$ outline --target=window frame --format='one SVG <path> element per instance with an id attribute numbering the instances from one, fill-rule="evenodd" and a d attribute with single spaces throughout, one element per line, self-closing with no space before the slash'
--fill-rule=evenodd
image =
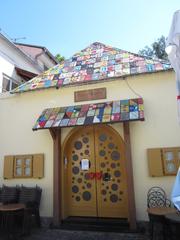
<path id="1" fill-rule="evenodd" d="M 177 172 L 180 166 L 180 147 L 161 147 L 159 148 L 148 148 L 147 151 L 147 155 L 148 165 L 149 175 L 152 177 L 174 176 L 178 175 L 177 174 Z M 174 164 L 171 166 L 169 166 L 169 172 L 167 165 L 170 163 Z M 171 153 L 168 157 L 167 153 L 168 152 L 172 153 L 172 157 L 171 158 Z"/>
<path id="2" fill-rule="evenodd" d="M 17 155 L 14 157 L 13 166 L 13 177 L 16 178 L 32 178 L 33 168 L 33 156 L 31 155 Z M 27 169 L 26 165 L 27 166 L 25 162 L 28 158 L 30 161 L 30 166 L 29 164 L 30 171 L 30 175 L 26 175 L 25 172 L 26 167 Z M 18 169 L 16 168 L 21 168 L 21 175 L 18 175 L 16 170 Z M 18 166 L 17 161 L 18 160 L 22 160 L 21 166 Z"/>
<path id="3" fill-rule="evenodd" d="M 5 154 L 4 159 L 3 178 L 6 179 L 31 179 L 29 178 L 42 179 L 44 176 L 44 153 L 36 153 L 34 154 L 26 154 L 10 155 L 6 155 Z M 19 172 L 22 174 L 17 174 L 16 168 L 17 170 L 18 164 L 16 161 L 19 159 L 22 159 L 22 163 L 20 164 L 19 165 L 21 167 L 22 171 Z M 30 166 L 30 173 L 29 175 L 25 174 L 25 170 L 26 166 L 28 169 Z M 30 158 L 30 162 L 29 163 L 25 163 L 25 159 L 26 160 Z"/>
<path id="4" fill-rule="evenodd" d="M 180 159 L 178 159 L 178 152 L 180 152 L 180 147 L 167 147 L 169 148 L 164 148 L 160 149 L 162 150 L 162 157 L 163 167 L 163 171 L 165 176 L 172 176 L 176 175 L 179 167 Z M 168 163 L 170 163 L 174 164 L 175 168 L 176 169 L 172 172 L 169 172 L 166 167 Z M 166 158 L 166 154 L 167 152 L 171 152 L 173 155 L 173 159 L 171 160 L 167 160 Z"/>
<path id="5" fill-rule="evenodd" d="M 11 77 L 4 73 L 2 73 L 3 77 L 2 82 L 2 92 L 7 92 L 11 91 L 15 88 L 19 86 L 21 83 L 21 82 Z M 6 80 L 8 84 L 7 85 L 6 87 L 8 88 L 4 88 L 4 81 Z M 13 84 L 17 85 L 13 87 Z"/>

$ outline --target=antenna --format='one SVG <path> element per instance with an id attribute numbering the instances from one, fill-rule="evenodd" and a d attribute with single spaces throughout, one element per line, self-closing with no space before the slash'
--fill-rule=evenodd
<path id="1" fill-rule="evenodd" d="M 22 39 L 26 39 L 26 37 L 20 37 L 18 38 L 12 38 L 10 39 L 14 42 L 18 42 L 17 41 Z"/>
<path id="2" fill-rule="evenodd" d="M 12 38 L 4 31 L 3 30 L 0 26 L 0 33 L 1 33 L 7 37 L 5 38 L 7 38 L 12 41 L 15 42 L 16 42 L 21 39 L 26 39 L 26 37 Z"/>

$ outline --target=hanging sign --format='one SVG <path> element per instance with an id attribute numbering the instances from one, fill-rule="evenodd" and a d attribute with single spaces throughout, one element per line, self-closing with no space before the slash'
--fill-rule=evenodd
<path id="1" fill-rule="evenodd" d="M 89 159 L 82 159 L 81 162 L 81 169 L 84 170 L 89 170 Z"/>

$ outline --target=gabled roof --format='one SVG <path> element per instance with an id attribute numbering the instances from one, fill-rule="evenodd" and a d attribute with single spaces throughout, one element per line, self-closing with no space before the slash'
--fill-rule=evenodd
<path id="1" fill-rule="evenodd" d="M 43 52 L 47 54 L 50 59 L 55 63 L 53 64 L 58 64 L 58 61 L 56 59 L 49 51 L 46 47 L 42 46 L 29 44 L 21 43 L 14 42 L 14 43 L 16 46 L 17 47 L 21 50 L 22 50 L 35 59 L 42 53 L 40 52 Z"/>
<path id="2" fill-rule="evenodd" d="M 46 89 L 52 87 L 60 88 L 69 85 L 81 84 L 86 83 L 93 83 L 111 79 L 112 80 L 118 77 L 122 77 L 130 75 L 149 73 L 167 70 L 171 69 L 171 64 L 160 60 L 156 60 L 146 57 L 135 54 L 116 48 L 111 47 L 98 42 L 95 42 L 88 47 L 72 56 L 73 57 L 55 66 L 26 83 L 13 90 L 12 93 L 16 93 L 40 89 Z"/>

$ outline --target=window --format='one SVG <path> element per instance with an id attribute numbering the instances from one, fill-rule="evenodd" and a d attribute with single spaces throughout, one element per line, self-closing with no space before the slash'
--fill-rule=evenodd
<path id="1" fill-rule="evenodd" d="M 32 156 L 15 156 L 14 163 L 14 176 L 17 177 L 32 177 Z"/>
<path id="2" fill-rule="evenodd" d="M 180 165 L 180 148 L 165 148 L 163 149 L 162 150 L 162 156 L 164 171 L 165 175 L 176 175 L 178 169 Z"/>
<path id="3" fill-rule="evenodd" d="M 148 158 L 149 170 L 150 176 L 169 176 L 176 175 L 177 173 L 177 171 L 180 165 L 180 147 L 171 147 L 169 148 L 160 148 L 148 149 L 147 152 Z"/>
<path id="4" fill-rule="evenodd" d="M 44 71 L 48 70 L 49 69 L 44 63 L 43 66 Z"/>
<path id="5" fill-rule="evenodd" d="M 34 154 L 32 155 L 23 155 L 5 156 L 4 159 L 4 179 L 19 178 L 42 178 L 44 175 L 44 154 Z"/>
<path id="6" fill-rule="evenodd" d="M 21 83 L 20 82 L 14 79 L 3 73 L 3 79 L 2 88 L 2 92 L 5 92 L 10 91 L 17 87 L 19 87 L 17 86 Z"/>

